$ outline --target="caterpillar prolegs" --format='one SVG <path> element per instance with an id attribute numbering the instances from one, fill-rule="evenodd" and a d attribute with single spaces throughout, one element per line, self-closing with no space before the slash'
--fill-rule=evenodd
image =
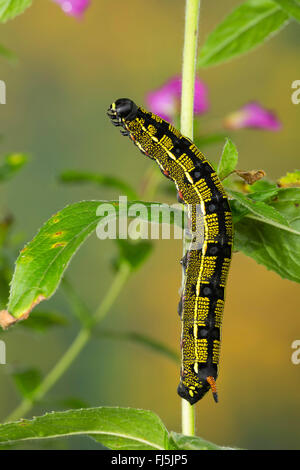
<path id="1" fill-rule="evenodd" d="M 215 171 L 191 140 L 181 135 L 173 126 L 156 115 L 139 107 L 129 99 L 119 99 L 109 107 L 108 115 L 114 125 L 122 127 L 121 134 L 129 136 L 142 152 L 157 162 L 164 175 L 174 181 L 179 194 L 179 200 L 190 207 L 190 219 L 193 230 L 197 225 L 197 208 L 200 204 L 204 227 L 204 243 L 196 249 L 189 249 L 182 261 L 185 272 L 185 282 L 178 308 L 182 322 L 182 354 L 181 377 L 178 389 L 178 394 L 192 404 L 200 400 L 210 388 L 216 401 L 218 401 L 216 386 L 220 350 L 221 328 L 224 303 L 224 291 L 231 258 L 233 234 L 231 211 L 226 194 Z"/>

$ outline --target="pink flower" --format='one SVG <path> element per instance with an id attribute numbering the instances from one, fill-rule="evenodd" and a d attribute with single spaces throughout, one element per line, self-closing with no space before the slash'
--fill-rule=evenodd
<path id="1" fill-rule="evenodd" d="M 77 17 L 81 17 L 82 15 L 89 6 L 90 4 L 90 0 L 52 0 L 55 2 L 60 5 L 62 9 L 66 14 Z"/>
<path id="2" fill-rule="evenodd" d="M 181 90 L 182 80 L 180 76 L 175 76 L 168 81 L 160 88 L 152 92 L 149 92 L 146 97 L 146 101 L 149 108 L 153 113 L 158 115 L 165 120 L 171 121 L 180 111 Z M 201 114 L 207 111 L 208 108 L 207 91 L 206 87 L 200 79 L 196 77 L 195 84 L 194 109 L 194 114 Z"/>
<path id="3" fill-rule="evenodd" d="M 273 131 L 277 131 L 281 128 L 281 124 L 275 114 L 270 111 L 265 109 L 256 102 L 252 102 L 247 104 L 239 110 L 230 114 L 224 119 L 224 123 L 225 127 L 229 129 L 250 128 L 257 128 L 269 130 Z"/>

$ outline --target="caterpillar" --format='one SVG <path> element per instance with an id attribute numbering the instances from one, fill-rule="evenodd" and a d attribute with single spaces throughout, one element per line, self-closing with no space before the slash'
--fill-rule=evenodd
<path id="1" fill-rule="evenodd" d="M 233 238 L 232 217 L 228 200 L 224 189 L 214 169 L 190 139 L 185 137 L 169 123 L 158 116 L 139 107 L 130 99 L 123 98 L 115 101 L 110 107 L 107 112 L 113 124 L 122 128 L 121 133 L 129 137 L 141 151 L 145 155 L 155 160 L 164 175 L 175 183 L 178 193 L 178 200 L 189 206 L 189 217 L 192 233 L 196 231 L 198 214 L 197 207 L 201 208 L 204 229 L 203 244 L 195 249 L 189 249 L 181 261 L 185 273 L 184 284 L 178 308 L 182 323 L 181 344 L 182 359 L 179 385 L 177 390 L 178 394 L 192 405 L 198 401 L 211 389 L 214 400 L 218 401 L 216 385 L 220 352 L 221 330 L 224 302 L 224 291 L 231 258 Z"/>

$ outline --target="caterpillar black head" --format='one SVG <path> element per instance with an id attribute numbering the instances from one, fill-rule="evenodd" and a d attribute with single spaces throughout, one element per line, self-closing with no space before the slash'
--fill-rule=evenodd
<path id="1" fill-rule="evenodd" d="M 112 103 L 110 107 L 107 112 L 108 115 L 115 126 L 123 126 L 125 121 L 131 121 L 136 118 L 138 108 L 136 104 L 132 100 L 125 98 L 121 98 Z"/>
<path id="2" fill-rule="evenodd" d="M 192 405 L 198 401 L 211 389 L 215 403 L 219 402 L 218 401 L 218 397 L 215 380 L 213 376 L 209 376 L 204 380 L 199 380 L 199 387 L 193 387 L 193 389 L 187 386 L 181 381 L 178 387 L 177 392 L 181 398 L 183 398 L 188 401 Z"/>
<path id="3" fill-rule="evenodd" d="M 192 405 L 199 401 L 206 394 L 210 388 L 209 384 L 205 383 L 201 384 L 201 388 L 196 387 L 192 389 L 188 387 L 181 382 L 180 381 L 177 391 L 178 395 L 182 398 L 186 400 Z"/>

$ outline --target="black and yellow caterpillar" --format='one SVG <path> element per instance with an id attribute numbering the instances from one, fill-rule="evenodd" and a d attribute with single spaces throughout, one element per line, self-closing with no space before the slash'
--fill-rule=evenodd
<path id="1" fill-rule="evenodd" d="M 124 98 L 113 103 L 107 113 L 115 126 L 122 126 L 122 135 L 128 135 L 143 153 L 156 161 L 164 175 L 175 182 L 180 202 L 189 205 L 189 214 L 192 233 L 196 231 L 198 213 L 197 208 L 201 207 L 201 215 L 204 227 L 203 244 L 197 248 L 188 250 L 182 261 L 185 272 L 185 282 L 178 308 L 182 322 L 182 355 L 181 378 L 177 393 L 192 405 L 201 399 L 210 388 L 217 403 L 218 399 L 215 383 L 218 375 L 222 318 L 224 305 L 224 291 L 231 258 L 233 235 L 231 211 L 225 191 L 215 171 L 191 140 L 183 136 L 171 124 L 154 114 L 136 106 L 135 102 Z"/>

